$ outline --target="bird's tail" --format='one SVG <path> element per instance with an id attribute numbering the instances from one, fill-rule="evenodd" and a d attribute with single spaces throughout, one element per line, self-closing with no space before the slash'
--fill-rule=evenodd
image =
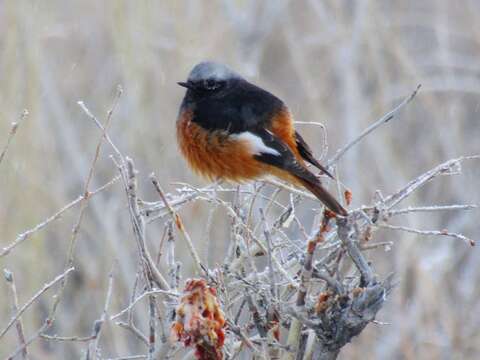
<path id="1" fill-rule="evenodd" d="M 349 214 L 346 210 L 327 190 L 321 185 L 319 181 L 315 183 L 305 180 L 306 179 L 297 178 L 305 188 L 306 188 L 311 192 L 323 203 L 332 211 L 342 216 L 346 216 Z"/>

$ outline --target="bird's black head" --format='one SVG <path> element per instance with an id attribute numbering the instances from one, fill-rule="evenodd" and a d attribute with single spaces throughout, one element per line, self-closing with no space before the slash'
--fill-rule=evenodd
<path id="1" fill-rule="evenodd" d="M 188 89 L 187 96 L 190 96 L 195 99 L 220 96 L 233 87 L 242 77 L 223 64 L 207 61 L 198 64 L 192 69 L 188 77 L 187 82 L 178 82 L 179 85 Z"/>

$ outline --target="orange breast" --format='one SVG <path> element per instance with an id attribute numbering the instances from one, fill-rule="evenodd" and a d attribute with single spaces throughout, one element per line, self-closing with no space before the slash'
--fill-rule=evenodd
<path id="1" fill-rule="evenodd" d="M 252 157 L 251 151 L 247 143 L 230 138 L 224 131 L 207 131 L 191 121 L 191 112 L 184 112 L 179 118 L 177 122 L 177 138 L 180 149 L 185 158 L 192 169 L 199 174 L 213 180 L 219 178 L 239 182 L 255 179 L 264 175 L 267 168 Z"/>
<path id="2" fill-rule="evenodd" d="M 251 147 L 247 142 L 230 138 L 227 133 L 220 131 L 209 132 L 191 121 L 192 113 L 186 110 L 177 121 L 177 140 L 181 151 L 191 168 L 197 173 L 211 180 L 222 179 L 237 182 L 243 182 L 260 178 L 266 175 L 273 175 L 298 186 L 302 186 L 296 177 L 284 170 L 258 161 L 253 156 Z M 269 130 L 281 139 L 291 150 L 303 166 L 304 162 L 297 149 L 294 133 L 293 123 L 290 112 L 286 109 L 272 119 L 272 125 Z"/>

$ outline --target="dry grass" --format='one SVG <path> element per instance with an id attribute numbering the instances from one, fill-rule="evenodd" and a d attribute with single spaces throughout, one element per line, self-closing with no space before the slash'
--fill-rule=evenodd
<path id="1" fill-rule="evenodd" d="M 328 159 L 336 150 L 401 101 L 420 82 L 423 90 L 396 118 L 366 138 L 338 162 L 338 176 L 353 192 L 353 207 L 371 203 L 377 189 L 387 196 L 421 173 L 448 159 L 479 152 L 479 104 L 480 6 L 475 0 L 449 1 L 278 1 L 260 2 L 252 1 L 62 2 L 5 1 L 0 8 L 0 152 L 8 140 L 12 126 L 26 108 L 30 114 L 21 121 L 0 164 L 0 250 L 78 197 L 77 204 L 0 258 L 0 267 L 13 271 L 20 307 L 47 283 L 64 272 L 74 225 L 78 222 L 85 185 L 101 132 L 76 102 L 81 99 L 103 123 L 120 83 L 124 89 L 108 134 L 121 151 L 135 160 L 141 198 L 157 202 L 158 196 L 147 175 L 154 171 L 166 193 L 174 193 L 173 181 L 203 185 L 182 162 L 173 139 L 177 109 L 184 91 L 174 83 L 183 80 L 193 64 L 206 58 L 225 62 L 286 100 L 298 121 L 321 122 L 328 128 Z M 390 325 L 371 325 L 342 352 L 342 359 L 387 358 L 411 359 L 472 358 L 480 352 L 479 250 L 455 239 L 382 229 L 375 234 L 377 241 L 393 241 L 390 252 L 381 247 L 367 253 L 379 274 L 395 273 L 399 283 L 377 319 Z M 90 337 L 93 324 L 104 312 L 111 268 L 117 260 L 108 314 L 118 313 L 127 306 L 137 272 L 137 254 L 124 190 L 118 181 L 88 199 L 74 247 L 74 268 L 58 308 L 51 335 Z M 218 205 L 192 200 L 178 210 L 202 261 L 212 267 L 224 261 L 230 238 L 230 219 Z M 410 206 L 480 203 L 478 161 L 465 162 L 462 176 L 440 176 L 407 199 Z M 446 229 L 479 240 L 478 209 L 467 211 L 418 212 L 395 216 L 392 225 L 428 230 Z M 145 345 L 126 330 L 107 322 L 102 330 L 101 347 L 105 358 L 145 352 Z M 38 339 L 27 348 L 35 359 L 77 358 L 86 351 L 85 341 L 53 341 Z M 38 331 L 51 309 L 57 287 L 41 296 L 21 317 L 26 338 Z M 92 192 L 119 174 L 109 155 L 114 151 L 104 143 L 88 190 Z M 297 127 L 319 155 L 324 147 L 321 127 L 301 124 Z M 164 234 L 165 217 L 148 225 L 148 246 L 155 254 Z M 195 270 L 188 250 L 178 234 L 176 256 L 185 278 Z M 319 204 L 306 200 L 295 211 L 307 233 L 315 222 L 311 209 Z M 8 355 L 18 346 L 17 332 L 12 328 L 0 341 L 0 359 Z M 0 303 L 0 330 L 8 323 L 12 311 L 5 295 Z M 148 305 L 135 318 L 145 332 L 148 327 Z M 302 227 L 294 222 L 286 234 L 302 240 Z M 235 195 L 229 192 L 218 192 L 219 198 L 231 203 Z M 274 205 L 268 221 L 276 219 L 283 209 Z M 10 284 L 1 280 L 0 294 L 10 294 Z M 256 204 L 264 208 L 270 200 L 257 195 Z M 290 198 L 282 192 L 277 201 L 287 206 Z M 267 184 L 261 192 L 270 197 L 275 188 Z M 161 258 L 160 271 L 166 271 L 166 256 Z M 256 184 L 242 187 L 250 193 Z"/>

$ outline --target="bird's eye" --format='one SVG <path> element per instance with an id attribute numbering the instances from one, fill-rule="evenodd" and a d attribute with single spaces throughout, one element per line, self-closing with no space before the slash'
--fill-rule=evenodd
<path id="1" fill-rule="evenodd" d="M 220 83 L 216 81 L 213 79 L 208 79 L 204 81 L 204 87 L 208 90 L 214 90 L 220 87 Z"/>

